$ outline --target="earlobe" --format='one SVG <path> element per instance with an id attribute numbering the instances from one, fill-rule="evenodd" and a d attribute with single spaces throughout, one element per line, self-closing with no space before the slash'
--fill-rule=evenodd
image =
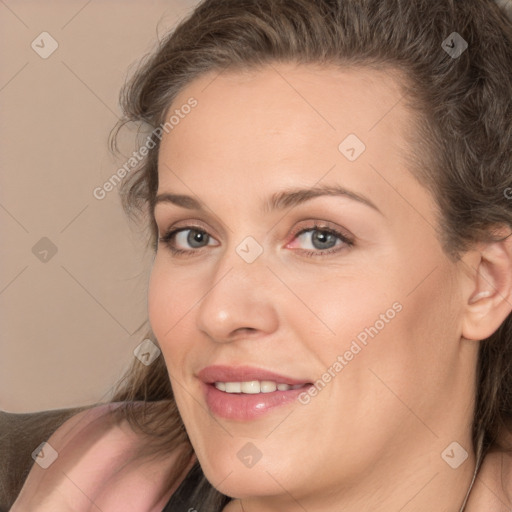
<path id="1" fill-rule="evenodd" d="M 482 340 L 487 338 L 495 332 L 510 314 L 512 310 L 512 237 L 510 233 L 510 227 L 498 232 L 504 234 L 499 241 L 485 243 L 481 245 L 478 251 L 479 256 L 476 260 L 476 266 L 472 266 L 472 290 L 467 299 L 467 304 L 463 322 L 462 336 L 466 339 L 473 340 Z"/>

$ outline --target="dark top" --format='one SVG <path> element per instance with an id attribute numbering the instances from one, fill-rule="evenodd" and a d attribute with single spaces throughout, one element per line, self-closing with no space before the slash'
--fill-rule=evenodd
<path id="1" fill-rule="evenodd" d="M 226 504 L 233 499 L 220 493 L 214 488 L 206 478 L 198 462 L 196 462 L 179 486 L 165 506 L 162 512 L 222 512 Z"/>
<path id="2" fill-rule="evenodd" d="M 202 470 L 198 462 L 190 470 L 176 491 L 174 492 L 169 501 L 165 506 L 162 512 L 187 512 L 191 509 L 197 509 L 200 504 L 191 502 L 191 497 L 194 491 L 198 486 L 204 477 Z"/>

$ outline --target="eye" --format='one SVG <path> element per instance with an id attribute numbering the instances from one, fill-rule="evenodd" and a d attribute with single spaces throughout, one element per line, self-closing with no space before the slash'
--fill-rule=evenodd
<path id="1" fill-rule="evenodd" d="M 349 236 L 342 233 L 333 227 L 323 226 L 315 224 L 315 225 L 299 230 L 295 233 L 293 241 L 287 245 L 287 248 L 297 249 L 307 256 L 320 256 L 326 254 L 335 253 L 345 248 L 353 246 L 354 242 Z M 218 242 L 203 229 L 193 226 L 187 226 L 174 229 L 171 229 L 157 240 L 163 244 L 175 255 L 187 255 L 191 256 L 200 252 L 204 248 L 208 246 L 219 246 Z"/>
<path id="2" fill-rule="evenodd" d="M 190 226 L 167 231 L 158 241 L 164 244 L 175 254 L 180 254 L 196 252 L 194 251 L 210 245 L 217 245 L 212 237 L 205 231 L 195 227 Z"/>
<path id="3" fill-rule="evenodd" d="M 309 249 L 318 249 L 320 250 L 329 249 L 335 246 L 337 242 L 338 237 L 331 232 L 326 231 L 322 231 L 318 229 L 303 231 L 301 235 L 297 238 L 304 242 L 310 247 L 303 247 Z"/>
<path id="4" fill-rule="evenodd" d="M 341 233 L 337 230 L 326 226 L 315 225 L 297 232 L 293 241 L 287 247 L 299 249 L 309 256 L 315 256 L 337 252 L 345 247 L 350 247 L 355 244 L 348 236 Z"/>

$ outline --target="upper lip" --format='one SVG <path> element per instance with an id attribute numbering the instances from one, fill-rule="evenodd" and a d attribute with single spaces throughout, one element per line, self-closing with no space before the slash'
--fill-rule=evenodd
<path id="1" fill-rule="evenodd" d="M 300 384 L 307 384 L 311 382 L 304 379 L 297 379 L 260 368 L 248 366 L 235 366 L 214 365 L 206 367 L 199 371 L 197 375 L 200 380 L 207 384 L 211 384 L 215 382 L 245 382 L 258 380 L 259 381 L 272 381 L 278 383 L 288 384 L 292 386 Z"/>

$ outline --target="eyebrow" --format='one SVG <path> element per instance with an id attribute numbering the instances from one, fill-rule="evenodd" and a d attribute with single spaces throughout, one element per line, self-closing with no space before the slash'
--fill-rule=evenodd
<path id="1" fill-rule="evenodd" d="M 281 210 L 293 207 L 315 198 L 323 196 L 342 196 L 358 202 L 367 206 L 382 214 L 379 208 L 370 200 L 364 196 L 337 185 L 323 185 L 310 188 L 295 188 L 289 189 L 273 194 L 263 205 L 262 212 L 269 213 L 276 210 Z M 163 193 L 157 195 L 154 202 L 154 207 L 160 203 L 170 203 L 183 208 L 204 211 L 205 207 L 202 202 L 192 196 L 177 194 Z"/>

